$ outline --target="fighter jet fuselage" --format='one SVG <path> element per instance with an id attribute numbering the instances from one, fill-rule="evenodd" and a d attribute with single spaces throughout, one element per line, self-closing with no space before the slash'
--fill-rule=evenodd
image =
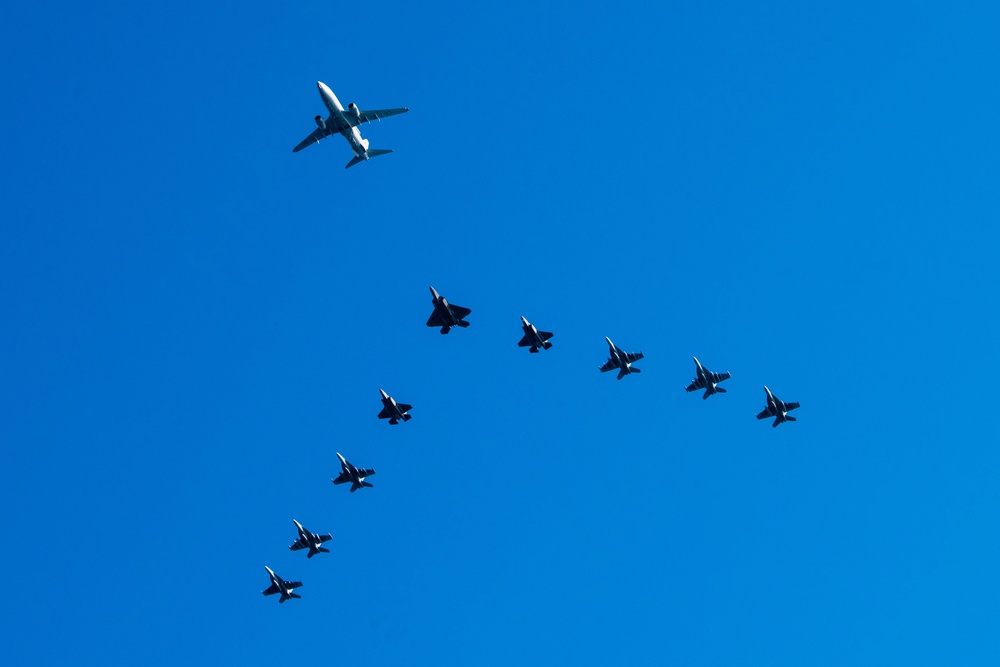
<path id="1" fill-rule="evenodd" d="M 711 395 L 718 393 L 726 393 L 726 388 L 718 387 L 718 383 L 730 378 L 731 374 L 729 372 L 721 373 L 714 373 L 704 368 L 695 356 L 696 370 L 697 375 L 695 380 L 685 389 L 690 392 L 700 389 L 706 389 L 702 399 L 706 399 Z"/>
<path id="2" fill-rule="evenodd" d="M 780 423 L 796 421 L 796 418 L 787 414 L 792 410 L 797 409 L 801 405 L 797 402 L 786 402 L 782 401 L 773 395 L 771 391 L 765 386 L 767 402 L 766 408 L 757 415 L 758 420 L 774 417 L 773 427 L 777 427 Z"/>
<path id="3" fill-rule="evenodd" d="M 338 477 L 331 480 L 335 485 L 343 484 L 348 482 L 352 485 L 350 490 L 352 493 L 363 487 L 373 487 L 373 484 L 365 481 L 366 477 L 372 476 L 377 472 L 373 469 L 360 469 L 349 463 L 338 451 L 337 455 L 341 462 L 342 468 L 342 472 Z"/>
<path id="4" fill-rule="evenodd" d="M 280 594 L 279 603 L 283 603 L 287 600 L 293 598 L 301 598 L 301 596 L 293 592 L 294 589 L 303 586 L 302 582 L 294 581 L 286 581 L 276 574 L 267 566 L 265 566 L 271 581 L 271 585 L 261 593 L 265 596 Z"/>
<path id="5" fill-rule="evenodd" d="M 606 340 L 609 346 L 609 359 L 599 370 L 602 372 L 607 372 L 614 369 L 619 369 L 618 380 L 629 374 L 641 372 L 641 369 L 632 366 L 633 363 L 645 357 L 642 352 L 634 353 L 629 353 L 625 352 L 619 348 L 606 336 Z"/>
<path id="6" fill-rule="evenodd" d="M 447 334 L 452 327 L 466 328 L 470 324 L 463 319 L 471 313 L 471 310 L 462 306 L 452 305 L 431 286 L 430 290 L 432 294 L 432 302 L 434 310 L 426 325 L 430 327 L 441 327 L 441 334 Z"/>
<path id="7" fill-rule="evenodd" d="M 522 328 L 524 335 L 518 344 L 521 347 L 530 347 L 529 353 L 538 353 L 540 349 L 551 349 L 552 343 L 546 342 L 555 335 L 550 332 L 539 331 L 534 325 L 527 321 L 525 317 L 521 316 Z"/>
<path id="8" fill-rule="evenodd" d="M 329 553 L 330 550 L 321 546 L 322 543 L 332 539 L 332 534 L 320 535 L 306 530 L 298 521 L 293 519 L 298 531 L 299 537 L 293 544 L 289 546 L 289 550 L 296 551 L 302 549 L 308 549 L 307 558 L 311 558 L 315 555 L 322 552 Z"/>
<path id="9" fill-rule="evenodd" d="M 380 389 L 381 397 L 383 408 L 377 415 L 379 419 L 388 419 L 390 425 L 396 425 L 401 420 L 405 422 L 410 420 L 412 416 L 406 413 L 413 408 L 410 404 L 398 403 L 382 389 Z"/>

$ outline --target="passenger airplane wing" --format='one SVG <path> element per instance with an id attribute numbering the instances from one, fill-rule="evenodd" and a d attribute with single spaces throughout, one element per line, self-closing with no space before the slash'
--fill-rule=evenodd
<path id="1" fill-rule="evenodd" d="M 359 124 L 373 121 L 407 112 L 409 108 L 393 108 L 395 109 L 375 110 L 359 111 L 360 119 Z M 349 114 L 348 116 L 349 120 L 351 117 Z"/>
<path id="2" fill-rule="evenodd" d="M 293 152 L 297 152 L 305 148 L 314 143 L 319 143 L 320 140 L 326 136 L 326 132 L 320 128 L 316 128 L 313 132 L 293 148 Z"/>

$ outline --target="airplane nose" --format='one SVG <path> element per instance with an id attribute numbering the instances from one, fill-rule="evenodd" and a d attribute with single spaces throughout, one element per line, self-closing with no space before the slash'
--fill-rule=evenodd
<path id="1" fill-rule="evenodd" d="M 521 315 L 521 319 L 524 326 L 528 326 L 529 324 L 525 317 Z"/>
<path id="2" fill-rule="evenodd" d="M 434 299 L 438 299 L 439 298 L 439 294 L 438 293 L 433 286 L 430 286 L 430 291 Z"/>
<path id="3" fill-rule="evenodd" d="M 382 398 L 388 398 L 388 396 L 386 392 L 380 388 L 379 390 L 381 394 Z"/>
<path id="4" fill-rule="evenodd" d="M 609 337 L 606 337 L 606 340 L 609 345 L 613 345 L 613 344 Z"/>

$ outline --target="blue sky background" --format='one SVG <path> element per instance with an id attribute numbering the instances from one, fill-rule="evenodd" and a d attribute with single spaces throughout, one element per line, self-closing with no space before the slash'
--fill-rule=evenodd
<path id="1" fill-rule="evenodd" d="M 240 3 L 14 3 L 0 11 L 3 195 L 0 199 L 0 442 L 6 596 L 0 658 L 4 664 L 276 664 L 299 659 L 366 665 L 654 664 L 705 665 L 984 664 L 1000 663 L 997 391 L 998 64 L 995 3 L 716 3 L 627 4 L 543 2 L 416 4 L 390 1 L 371 5 Z M 317 79 L 362 108 L 410 106 L 410 114 L 362 128 L 372 147 L 396 153 L 345 171 L 351 149 L 339 137 L 292 155 L 322 109 Z M 445 337 L 423 325 L 431 310 L 428 285 L 472 311 L 470 328 Z M 607 357 L 604 335 L 645 356 L 641 374 L 619 381 L 596 370 Z M 682 390 L 694 375 L 693 354 L 712 370 L 733 372 L 726 395 L 703 400 Z M 335 451 L 378 471 L 373 488 L 352 495 L 328 481 L 339 472 Z M 290 551 L 295 519 L 334 538 L 331 554 L 310 560 Z M 795 425 L 756 422 L 767 383 L 780 398 L 802 402 Z M 304 583 L 302 600 L 283 605 L 262 596 L 267 566 Z M 414 406 L 412 421 L 395 429 L 376 419 L 379 386 Z M 555 334 L 553 350 L 534 356 L 518 348 L 520 314 Z"/>

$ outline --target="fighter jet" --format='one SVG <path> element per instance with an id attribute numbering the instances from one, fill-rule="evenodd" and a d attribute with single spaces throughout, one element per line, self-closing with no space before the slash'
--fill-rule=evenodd
<path id="1" fill-rule="evenodd" d="M 470 309 L 455 305 L 449 304 L 445 298 L 439 295 L 437 291 L 431 285 L 430 290 L 432 294 L 432 302 L 434 306 L 434 311 L 426 323 L 428 327 L 441 327 L 441 334 L 448 334 L 451 327 L 457 326 L 464 328 L 469 326 L 469 323 L 463 320 L 471 313 Z"/>
<path id="2" fill-rule="evenodd" d="M 757 419 L 762 420 L 771 417 L 775 417 L 772 427 L 776 427 L 781 423 L 788 421 L 794 422 L 797 419 L 786 414 L 790 411 L 800 407 L 799 402 L 784 402 L 775 397 L 765 385 L 764 387 L 767 397 L 767 405 L 764 410 L 757 414 Z"/>
<path id="3" fill-rule="evenodd" d="M 302 586 L 302 582 L 287 582 L 273 572 L 269 567 L 264 566 L 270 576 L 271 584 L 268 588 L 262 591 L 263 596 L 267 596 L 275 594 L 280 594 L 279 603 L 283 603 L 290 598 L 301 598 L 301 596 L 292 592 L 292 590 Z"/>
<path id="4" fill-rule="evenodd" d="M 548 350 L 552 347 L 552 343 L 546 341 L 555 335 L 550 332 L 538 331 L 536 327 L 527 321 L 525 317 L 521 316 L 522 327 L 524 335 L 517 345 L 521 347 L 530 347 L 529 353 L 538 353 L 540 348 Z"/>
<path id="5" fill-rule="evenodd" d="M 626 375 L 633 373 L 640 373 L 641 369 L 632 367 L 631 364 L 645 357 L 642 352 L 636 353 L 626 353 L 616 346 L 610 339 L 606 337 L 610 350 L 610 358 L 599 370 L 603 373 L 617 368 L 619 371 L 617 378 L 619 381 Z"/>
<path id="6" fill-rule="evenodd" d="M 318 128 L 292 149 L 294 153 L 326 137 L 339 133 L 348 141 L 355 156 L 344 168 L 349 168 L 363 161 L 367 161 L 373 157 L 393 152 L 392 150 L 376 149 L 369 149 L 369 141 L 361 137 L 358 125 L 375 120 L 407 112 L 408 108 L 361 111 L 353 102 L 345 109 L 331 89 L 322 82 L 317 82 L 319 93 L 330 114 L 324 121 L 320 114 L 313 118 Z"/>
<path id="7" fill-rule="evenodd" d="M 337 455 L 341 462 L 342 468 L 341 474 L 337 478 L 330 480 L 336 485 L 342 484 L 350 482 L 352 485 L 350 490 L 353 494 L 357 489 L 364 487 L 374 487 L 371 483 L 364 481 L 366 477 L 369 477 L 377 473 L 374 469 L 360 469 L 345 460 L 345 459 L 338 451 Z"/>
<path id="8" fill-rule="evenodd" d="M 388 419 L 390 425 L 396 425 L 401 420 L 407 422 L 413 417 L 406 413 L 413 408 L 410 404 L 398 403 L 382 389 L 380 389 L 382 403 L 384 407 L 376 416 L 380 419 Z"/>
<path id="9" fill-rule="evenodd" d="M 704 368 L 695 356 L 694 361 L 696 365 L 697 376 L 693 382 L 687 386 L 686 391 L 691 392 L 701 389 L 705 389 L 703 396 L 703 400 L 716 393 L 726 393 L 726 389 L 716 386 L 721 382 L 730 378 L 731 374 L 729 372 L 721 373 L 714 373 Z"/>
<path id="10" fill-rule="evenodd" d="M 299 537 L 294 543 L 289 546 L 290 550 L 295 551 L 303 549 L 308 549 L 307 558 L 311 558 L 315 555 L 321 552 L 330 553 L 329 549 L 319 546 L 324 542 L 328 541 L 332 539 L 332 534 L 321 535 L 309 532 L 298 521 L 293 519 L 298 531 Z"/>

